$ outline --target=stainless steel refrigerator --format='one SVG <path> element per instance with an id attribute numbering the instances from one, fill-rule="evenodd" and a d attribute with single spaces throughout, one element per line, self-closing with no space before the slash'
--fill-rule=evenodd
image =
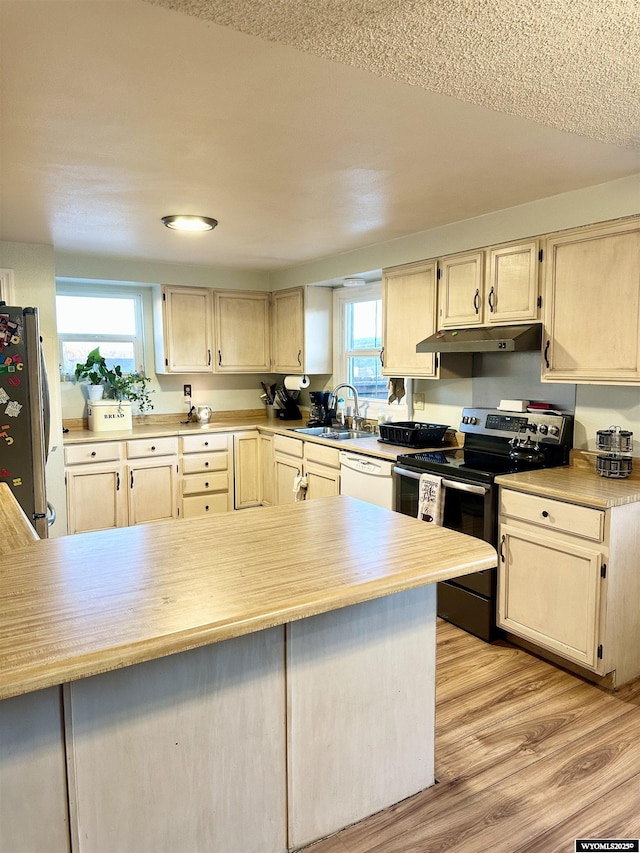
<path id="1" fill-rule="evenodd" d="M 8 307 L 0 301 L 0 480 L 8 484 L 40 538 L 48 538 L 48 527 L 55 521 L 55 511 L 47 501 L 45 471 L 49 442 L 49 395 L 40 334 L 37 308 Z"/>

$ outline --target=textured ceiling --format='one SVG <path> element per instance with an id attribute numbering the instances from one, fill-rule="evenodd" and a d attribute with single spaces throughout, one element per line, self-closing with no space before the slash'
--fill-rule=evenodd
<path id="1" fill-rule="evenodd" d="M 256 270 L 277 270 L 336 255 L 344 260 L 344 275 L 363 271 L 349 267 L 349 253 L 432 228 L 640 173 L 638 137 L 638 0 L 544 0 L 473 2 L 466 0 L 293 0 L 153 3 L 140 0 L 0 0 L 0 240 L 52 244 L 58 253 Z M 160 217 L 174 213 L 201 213 L 219 219 L 218 229 L 203 235 L 182 235 L 162 227 Z"/>
<path id="2" fill-rule="evenodd" d="M 435 92 L 604 142 L 640 147 L 640 2 L 634 0 L 391 0 L 180 0 L 146 0 L 153 3 L 340 62 Z"/>

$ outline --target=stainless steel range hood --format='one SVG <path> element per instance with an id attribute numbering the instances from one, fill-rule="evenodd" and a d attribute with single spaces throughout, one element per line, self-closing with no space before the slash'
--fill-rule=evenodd
<path id="1" fill-rule="evenodd" d="M 421 353 L 472 352 L 498 352 L 536 350 L 541 348 L 542 334 L 542 323 L 525 325 L 502 326 L 442 331 L 428 337 L 416 345 L 416 352 Z"/>

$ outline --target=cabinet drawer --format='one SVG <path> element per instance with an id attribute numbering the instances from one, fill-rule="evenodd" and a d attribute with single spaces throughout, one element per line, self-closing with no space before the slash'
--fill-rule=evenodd
<path id="1" fill-rule="evenodd" d="M 500 506 L 501 515 L 519 519 L 550 529 L 596 541 L 602 541 L 604 532 L 604 512 L 594 509 L 539 496 L 531 495 L 516 491 L 501 489 Z"/>
<path id="2" fill-rule="evenodd" d="M 99 442 L 101 443 L 82 444 L 65 447 L 65 464 L 70 465 L 118 461 L 123 458 L 123 446 L 121 442 Z"/>
<path id="3" fill-rule="evenodd" d="M 310 442 L 304 442 L 304 455 L 305 461 L 312 462 L 322 465 L 338 469 L 340 466 L 340 451 L 336 448 Z"/>
<path id="4" fill-rule="evenodd" d="M 229 468 L 228 461 L 228 452 L 222 452 L 220 453 L 214 453 L 184 456 L 182 460 L 182 470 L 183 474 L 193 474 L 217 471 L 225 471 Z"/>
<path id="5" fill-rule="evenodd" d="M 289 437 L 276 434 L 274 435 L 273 444 L 274 452 L 277 452 L 296 457 L 302 458 L 303 454 L 303 440 Z"/>
<path id="6" fill-rule="evenodd" d="M 223 492 L 227 493 L 229 489 L 229 471 L 214 471 L 214 472 L 203 474 L 193 474 L 183 478 L 182 483 L 182 495 L 205 494 L 224 491 Z"/>
<path id="7" fill-rule="evenodd" d="M 182 437 L 182 451 L 184 454 L 228 450 L 229 435 L 225 433 L 201 433 Z"/>
<path id="8" fill-rule="evenodd" d="M 140 439 L 125 442 L 126 446 L 127 458 L 132 459 L 156 456 L 177 455 L 178 449 L 178 444 L 177 437 L 171 436 L 158 438 Z"/>
<path id="9" fill-rule="evenodd" d="M 224 513 L 228 511 L 228 495 L 220 493 L 216 493 L 209 495 L 196 495 L 183 498 L 183 517 L 187 519 L 201 517 L 211 514 Z"/>

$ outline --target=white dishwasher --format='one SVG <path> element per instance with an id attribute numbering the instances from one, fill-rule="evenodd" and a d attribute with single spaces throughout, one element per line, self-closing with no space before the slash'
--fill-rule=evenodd
<path id="1" fill-rule="evenodd" d="M 340 493 L 366 501 L 391 510 L 395 510 L 395 481 L 393 473 L 393 462 L 346 451 L 340 451 Z"/>

